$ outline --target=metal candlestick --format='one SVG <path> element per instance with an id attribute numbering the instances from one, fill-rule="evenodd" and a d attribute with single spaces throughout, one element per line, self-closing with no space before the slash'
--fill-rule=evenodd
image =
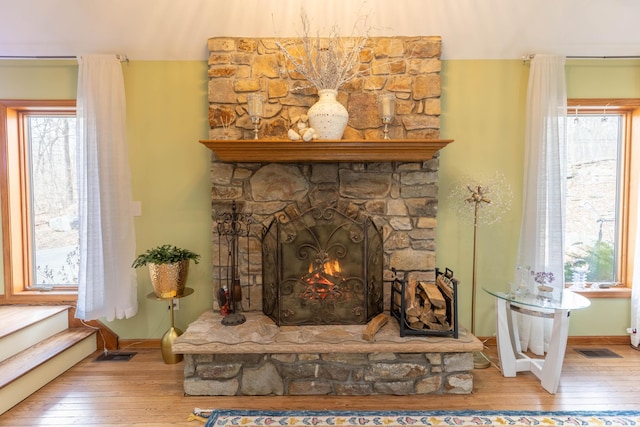
<path id="1" fill-rule="evenodd" d="M 254 125 L 254 139 L 259 139 L 259 130 L 258 128 L 260 120 L 263 116 L 264 104 L 265 99 L 263 95 L 258 93 L 253 93 L 248 95 L 247 96 L 247 101 L 248 111 L 251 118 L 251 121 Z"/>
<path id="2" fill-rule="evenodd" d="M 384 126 L 383 132 L 384 134 L 384 139 L 386 140 L 390 139 L 388 133 L 388 125 L 392 122 L 395 115 L 395 108 L 396 98 L 394 94 L 383 94 L 378 96 L 378 109 L 379 115 Z"/>
<path id="3" fill-rule="evenodd" d="M 391 118 L 385 117 L 384 118 L 383 116 L 382 121 L 384 125 L 383 134 L 384 132 L 384 138 L 382 138 L 386 140 L 390 139 L 388 135 L 388 125 L 391 121 Z"/>

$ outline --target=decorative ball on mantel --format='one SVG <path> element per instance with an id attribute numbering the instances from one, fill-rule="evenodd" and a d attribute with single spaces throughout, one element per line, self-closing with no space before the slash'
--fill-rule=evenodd
<path id="1" fill-rule="evenodd" d="M 318 136 L 314 128 L 309 127 L 309 118 L 307 114 L 296 117 L 294 117 L 292 121 L 292 127 L 287 134 L 290 140 L 297 141 L 301 139 L 306 142 L 308 142 L 314 139 L 318 139 Z"/>

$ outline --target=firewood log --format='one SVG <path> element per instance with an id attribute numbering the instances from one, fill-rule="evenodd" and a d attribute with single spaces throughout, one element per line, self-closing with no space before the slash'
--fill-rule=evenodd
<path id="1" fill-rule="evenodd" d="M 408 318 L 410 317 L 414 317 L 416 318 L 420 316 L 421 312 L 420 306 L 416 305 L 415 306 L 409 307 L 405 310 L 407 311 L 405 312 Z"/>
<path id="2" fill-rule="evenodd" d="M 433 323 L 437 322 L 437 319 L 433 311 L 434 310 L 429 309 L 429 310 L 423 312 L 419 317 L 420 321 L 426 325 L 427 324 Z"/>
<path id="3" fill-rule="evenodd" d="M 419 316 L 421 311 L 419 305 L 416 300 L 416 290 L 417 284 L 416 280 L 409 280 L 405 289 L 405 306 L 406 308 L 405 313 L 409 316 Z"/>
<path id="4" fill-rule="evenodd" d="M 422 322 L 418 321 L 414 322 L 409 322 L 409 327 L 413 329 L 422 329 L 424 328 L 424 324 Z"/>
<path id="5" fill-rule="evenodd" d="M 446 307 L 441 307 L 443 308 L 436 308 L 435 307 L 434 312 L 436 316 L 436 317 L 443 316 L 447 317 L 446 316 L 447 311 Z"/>
<path id="6" fill-rule="evenodd" d="M 437 285 L 434 283 L 419 282 L 419 286 L 426 292 L 430 301 L 433 306 L 437 308 L 441 308 L 446 307 L 446 303 L 445 299 L 439 289 Z"/>
<path id="7" fill-rule="evenodd" d="M 368 322 L 368 323 L 363 334 L 363 339 L 367 341 L 373 341 L 376 333 L 388 322 L 389 316 L 385 313 L 380 313 Z"/>
<path id="8" fill-rule="evenodd" d="M 434 310 L 434 316 L 440 324 L 445 325 L 445 323 L 448 327 L 446 308 L 438 308 Z"/>
<path id="9" fill-rule="evenodd" d="M 450 279 L 443 276 L 444 275 L 440 275 L 436 278 L 436 282 L 442 292 L 446 294 L 452 301 L 453 298 L 453 290 L 451 286 L 450 285 Z"/>
<path id="10" fill-rule="evenodd" d="M 420 317 L 416 316 L 407 315 L 406 317 L 406 321 L 411 324 L 414 324 L 420 322 L 419 318 Z"/>

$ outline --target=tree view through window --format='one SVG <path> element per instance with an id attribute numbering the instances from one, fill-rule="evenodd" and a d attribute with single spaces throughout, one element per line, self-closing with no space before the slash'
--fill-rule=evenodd
<path id="1" fill-rule="evenodd" d="M 35 282 L 32 286 L 45 289 L 55 286 L 77 286 L 79 258 L 78 217 L 77 208 L 75 116 L 70 116 L 29 114 L 25 116 L 25 126 L 27 130 L 29 168 L 28 179 L 31 190 L 31 212 L 33 260 Z"/>
<path id="2" fill-rule="evenodd" d="M 619 253 L 619 245 L 618 238 L 620 226 L 621 161 L 623 157 L 625 116 L 621 114 L 608 114 L 605 107 L 598 112 L 591 111 L 586 114 L 576 110 L 574 115 L 569 115 L 567 122 L 567 169 L 565 239 L 565 281 L 581 288 L 586 284 L 614 284 L 622 280 L 618 277 L 617 260 Z"/>

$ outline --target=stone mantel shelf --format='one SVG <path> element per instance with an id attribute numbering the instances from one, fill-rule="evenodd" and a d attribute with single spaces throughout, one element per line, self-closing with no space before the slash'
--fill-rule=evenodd
<path id="1" fill-rule="evenodd" d="M 404 139 L 400 140 L 326 140 L 309 142 L 281 140 L 201 140 L 200 142 L 213 151 L 216 155 L 217 160 L 228 162 L 362 162 L 422 161 L 431 159 L 437 151 L 454 141 L 449 139 Z"/>

